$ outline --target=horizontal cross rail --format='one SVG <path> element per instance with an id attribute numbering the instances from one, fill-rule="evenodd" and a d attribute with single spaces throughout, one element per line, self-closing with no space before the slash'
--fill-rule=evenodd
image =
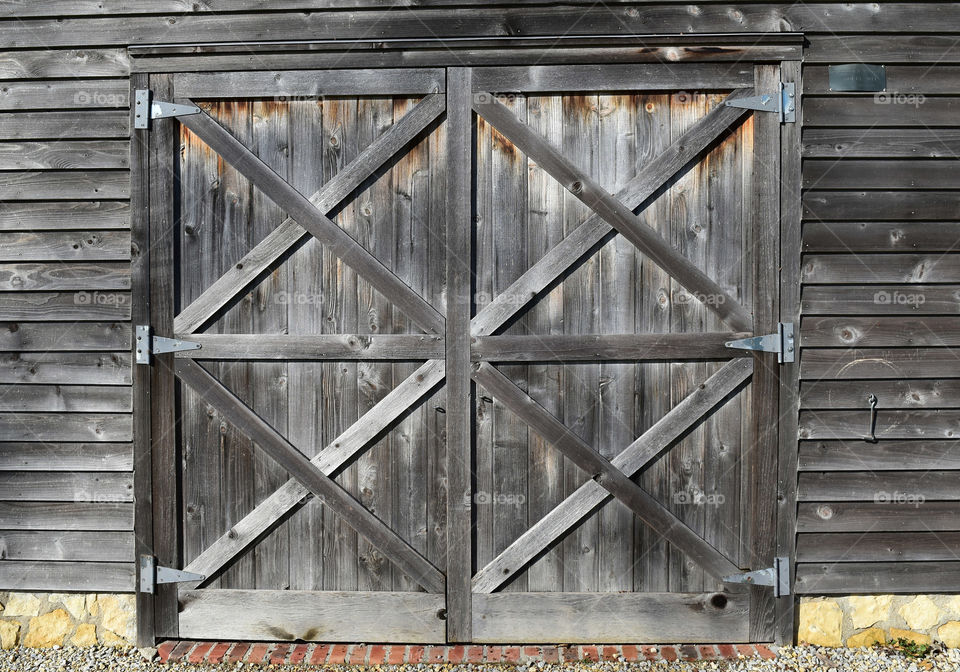
<path id="1" fill-rule="evenodd" d="M 517 362 L 522 361 L 685 361 L 712 359 L 726 359 L 749 356 L 747 352 L 727 349 L 724 342 L 751 335 L 738 332 L 702 333 L 546 335 L 505 335 L 476 337 L 472 339 L 471 358 L 475 361 Z"/>

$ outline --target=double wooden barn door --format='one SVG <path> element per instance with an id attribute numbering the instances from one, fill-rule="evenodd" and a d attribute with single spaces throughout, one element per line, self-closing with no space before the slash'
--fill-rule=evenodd
<path id="1" fill-rule="evenodd" d="M 777 331 L 779 295 L 781 127 L 776 115 L 725 105 L 724 101 L 778 89 L 780 65 L 716 63 L 211 73 L 137 76 L 155 99 L 199 106 L 200 113 L 155 120 L 138 134 L 136 159 L 143 165 L 136 267 L 149 301 L 139 312 L 156 334 L 200 345 L 196 349 L 158 355 L 136 375 L 148 383 L 138 398 L 138 427 L 149 434 L 148 491 L 138 490 L 153 519 L 140 544 L 161 563 L 206 577 L 201 581 L 163 585 L 141 604 L 160 636 L 205 639 L 432 642 L 764 641 L 772 638 L 775 602 L 768 589 L 726 582 L 723 577 L 771 565 L 776 549 L 779 366 L 775 355 L 727 348 L 726 341 Z"/>

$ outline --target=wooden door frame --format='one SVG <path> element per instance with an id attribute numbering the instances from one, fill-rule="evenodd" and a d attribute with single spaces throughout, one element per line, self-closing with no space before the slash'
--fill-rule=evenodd
<path id="1" fill-rule="evenodd" d="M 134 324 L 151 324 L 159 335 L 173 333 L 174 301 L 172 291 L 174 177 L 162 162 L 177 147 L 179 130 L 176 121 L 154 123 L 150 130 L 133 130 L 131 141 L 132 317 Z M 169 477 L 177 468 L 174 406 L 175 379 L 171 363 L 160 357 L 149 367 L 133 367 L 136 554 L 156 555 L 160 564 L 179 566 L 178 480 Z M 556 50 L 562 63 L 584 61 L 583 50 L 596 53 L 598 62 L 650 62 L 681 50 L 685 61 L 702 62 L 738 60 L 779 64 L 784 81 L 800 82 L 801 46 L 793 34 L 725 45 L 722 49 L 700 49 L 711 40 L 675 38 L 581 38 Z M 780 212 L 779 251 L 780 258 L 779 283 L 779 320 L 799 322 L 800 208 L 800 123 L 780 125 L 780 160 L 778 188 L 767 204 Z M 772 519 L 770 553 L 794 558 L 796 513 L 796 480 L 799 361 L 780 368 L 778 456 L 768 487 L 777 503 Z M 226 59 L 240 70 L 258 70 L 296 54 L 303 68 L 338 60 L 338 67 L 367 67 L 370 53 L 342 52 L 342 46 L 278 52 L 278 45 L 266 45 L 256 67 L 250 67 L 251 59 L 230 52 L 231 47 L 211 47 L 209 54 L 217 61 L 197 57 L 195 70 L 220 69 Z M 493 48 L 506 63 L 527 64 L 537 57 L 523 41 L 480 40 L 454 46 L 460 53 L 436 54 L 437 43 L 393 45 L 413 60 L 445 67 L 466 57 L 466 65 L 489 65 Z M 179 45 L 175 47 L 132 48 L 131 101 L 133 89 L 150 88 L 158 99 L 172 100 L 174 72 L 186 72 L 183 53 L 197 53 Z M 156 596 L 137 593 L 138 644 L 152 646 L 159 638 L 176 637 L 177 600 L 175 587 L 161 586 Z M 471 586 L 470 556 L 450 553 L 447 570 L 461 580 L 448 582 L 448 641 L 465 641 L 471 631 L 469 601 Z M 448 362 L 470 363 L 470 348 L 463 329 L 450 330 L 450 325 L 470 321 L 468 301 L 465 317 L 451 305 L 446 342 Z M 796 624 L 794 597 L 777 601 L 774 631 L 778 642 L 793 642 Z M 452 66 L 448 73 L 448 96 L 464 105 L 463 96 L 473 95 L 473 83 L 463 82 L 464 72 Z M 450 493 L 470 492 L 469 461 L 459 460 L 460 469 L 450 469 Z M 470 293 L 469 282 L 448 263 L 448 285 L 455 294 Z M 447 440 L 461 455 L 470 447 L 469 432 L 451 432 Z M 469 509 L 448 511 L 449 525 L 461 530 L 469 523 Z M 453 375 L 447 369 L 447 384 L 468 392 L 472 384 L 469 375 Z M 472 124 L 472 110 L 465 114 L 448 111 L 447 124 Z M 450 189 L 448 215 L 461 210 L 464 194 Z M 448 408 L 448 420 L 469 411 L 469 393 L 464 397 L 466 408 Z M 451 176 L 470 164 L 461 161 L 448 165 Z M 635 49 L 637 42 L 655 43 L 646 54 Z M 452 241 L 460 252 L 471 243 L 458 237 Z M 462 497 L 450 496 L 449 502 L 464 502 Z"/>

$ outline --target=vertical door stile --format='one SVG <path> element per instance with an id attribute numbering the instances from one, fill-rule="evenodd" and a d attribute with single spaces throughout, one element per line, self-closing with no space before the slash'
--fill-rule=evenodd
<path id="1" fill-rule="evenodd" d="M 778 302 L 779 298 L 780 122 L 776 114 L 759 112 L 754 114 L 754 146 L 753 191 L 755 198 L 753 243 L 745 250 L 747 266 L 753 269 L 753 294 L 754 334 L 763 334 L 775 331 L 779 315 Z M 772 566 L 776 541 L 776 483 L 777 477 L 779 373 L 777 363 L 766 353 L 754 353 L 754 370 L 752 382 L 753 411 L 748 433 L 749 441 L 745 447 L 749 468 L 750 552 L 747 560 L 750 569 L 760 569 Z M 751 586 L 750 641 L 771 641 L 773 634 L 775 599 L 768 588 Z M 775 65 L 756 66 L 756 91 L 778 91 L 781 69 Z"/>
<path id="2" fill-rule="evenodd" d="M 472 70 L 464 68 L 452 68 L 447 71 L 447 200 L 446 299 L 447 471 L 448 475 L 446 592 L 447 598 L 447 641 L 466 642 L 472 639 L 471 588 L 473 547 L 471 525 L 472 403 L 471 395 L 470 334 L 472 270 L 472 151 L 473 147 Z"/>

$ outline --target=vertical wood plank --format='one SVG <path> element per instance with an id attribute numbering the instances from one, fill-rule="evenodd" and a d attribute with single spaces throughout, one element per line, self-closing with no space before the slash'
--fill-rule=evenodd
<path id="1" fill-rule="evenodd" d="M 706 266 L 716 281 L 734 298 L 741 300 L 743 238 L 741 226 L 743 201 L 742 166 L 745 158 L 742 145 L 744 133 L 742 127 L 726 138 L 713 150 L 707 172 L 707 205 L 706 219 L 707 233 Z M 704 492 L 706 496 L 704 510 L 704 538 L 730 558 L 739 558 L 740 486 L 741 431 L 742 417 L 739 399 L 726 403 L 704 420 L 705 439 L 703 453 Z M 705 329 L 709 331 L 723 327 L 723 323 L 707 310 Z M 705 590 L 722 589 L 722 584 L 706 578 Z M 709 95 L 711 108 L 722 103 L 723 94 Z M 712 365 L 707 367 L 712 373 L 719 367 Z"/>
<path id="2" fill-rule="evenodd" d="M 745 506 L 750 510 L 751 544 L 748 566 L 753 570 L 771 566 L 776 546 L 776 507 L 779 398 L 779 371 L 776 356 L 771 353 L 756 353 L 752 384 L 753 415 L 750 420 L 750 440 L 746 445 L 746 459 L 749 465 L 749 498 Z M 778 273 L 780 256 L 779 241 L 780 189 L 780 123 L 775 114 L 754 113 L 754 176 L 755 212 L 753 245 L 746 250 L 745 261 L 754 270 L 753 289 L 754 333 L 763 334 L 775 331 L 779 315 Z M 752 641 L 770 641 L 773 636 L 775 601 L 769 589 L 753 587 L 751 591 L 750 636 Z M 756 91 L 776 91 L 780 80 L 779 66 L 763 65 L 756 67 Z"/>
<path id="3" fill-rule="evenodd" d="M 650 259 L 638 254 L 635 261 L 640 282 L 636 328 L 637 333 L 666 333 L 670 331 L 672 304 L 670 293 L 670 276 Z M 636 564 L 634 574 L 635 590 L 649 592 L 669 590 L 669 545 L 659 534 L 641 521 L 635 521 Z M 641 108 L 637 121 L 637 170 L 668 147 L 672 137 L 671 124 L 670 95 L 642 95 L 639 101 Z M 638 433 L 650 427 L 670 410 L 670 363 L 645 363 L 637 367 L 637 406 L 635 414 L 639 421 Z M 641 475 L 640 484 L 661 501 L 670 502 L 670 459 L 663 456 Z M 669 240 L 671 212 L 667 187 L 659 190 L 660 197 L 640 214 L 641 221 L 656 230 L 661 237 Z"/>
<path id="4" fill-rule="evenodd" d="M 563 98 L 564 123 L 562 153 L 590 176 L 596 176 L 599 169 L 598 139 L 599 133 L 599 100 L 597 95 L 570 95 Z M 598 402 L 599 364 L 588 363 L 565 366 L 563 420 L 566 426 L 590 445 L 598 446 Z M 599 308 L 599 254 L 592 254 L 566 279 L 563 296 L 565 334 L 596 333 L 600 331 Z M 597 556 L 599 544 L 599 516 L 590 516 L 564 542 L 564 592 L 597 591 L 600 569 Z M 590 212 L 568 191 L 564 196 L 564 226 L 567 233 L 586 220 Z M 570 461 L 565 460 L 565 489 L 568 496 L 581 485 L 586 475 Z"/>
<path id="5" fill-rule="evenodd" d="M 798 122 L 781 126 L 780 207 L 780 321 L 800 324 L 801 202 L 800 186 L 801 182 L 801 99 L 796 99 Z M 799 399 L 799 352 L 796 361 L 782 366 L 780 370 L 779 408 L 780 428 L 779 436 L 777 538 L 776 556 L 789 557 L 791 564 L 791 583 L 794 575 L 793 566 L 796 549 L 798 441 L 797 434 Z M 796 628 L 796 597 L 792 595 L 777 600 L 776 607 L 775 641 L 782 646 L 794 644 Z M 802 91 L 801 64 L 795 60 L 781 64 L 782 81 L 796 83 L 796 91 Z"/>
<path id="6" fill-rule="evenodd" d="M 324 247 L 323 269 L 324 323 L 324 333 L 351 333 L 357 329 L 359 321 L 358 310 L 359 287 L 357 274 Z M 356 362 L 324 362 L 323 395 L 324 406 L 320 419 L 325 442 L 337 436 L 358 419 L 358 371 Z M 357 534 L 347 523 L 329 510 L 324 511 L 323 586 L 325 590 L 357 590 Z M 324 134 L 328 139 L 324 173 L 327 181 L 358 155 L 357 139 L 358 100 L 351 98 L 324 100 Z M 358 202 L 354 201 L 338 214 L 336 222 L 353 236 L 357 235 Z M 336 480 L 348 491 L 356 497 L 358 484 L 357 466 L 353 464 L 343 471 Z"/>
<path id="7" fill-rule="evenodd" d="M 507 289 L 526 268 L 526 237 L 519 234 L 526 230 L 526 197 L 528 162 L 526 156 L 497 130 L 492 133 L 492 181 L 490 186 L 493 205 L 492 220 L 492 296 L 496 296 Z M 527 529 L 527 467 L 528 427 L 512 410 L 495 400 L 493 407 L 492 488 L 478 494 L 492 501 L 494 552 L 499 553 Z M 501 365 L 498 370 L 525 390 L 527 385 L 525 365 Z M 502 97 L 502 101 L 521 121 L 526 119 L 526 99 L 522 95 Z M 503 588 L 507 591 L 526 591 L 526 577 L 522 575 Z M 526 332 L 525 317 L 506 329 L 504 333 L 521 334 Z"/>
<path id="8" fill-rule="evenodd" d="M 150 133 L 149 166 L 151 178 L 149 201 L 150 255 L 150 323 L 157 334 L 172 333 L 174 313 L 174 240 L 178 218 L 174 196 L 176 192 L 174 171 L 176 152 L 178 148 L 178 125 L 174 123 L 154 123 Z M 176 437 L 175 380 L 169 356 L 155 357 L 151 370 L 151 446 L 154 552 L 160 564 L 177 567 L 181 559 L 180 544 L 178 479 L 170 477 L 180 468 Z M 155 635 L 159 637 L 176 637 L 178 633 L 177 592 L 175 585 L 159 585 L 155 600 Z M 158 99 L 171 100 L 174 94 L 171 77 L 164 75 L 150 76 L 150 88 Z"/>
<path id="9" fill-rule="evenodd" d="M 315 335 L 323 332 L 324 301 L 323 286 L 324 268 L 323 250 L 318 240 L 311 237 L 287 260 L 289 291 L 287 319 L 290 333 Z M 291 184 L 303 193 L 314 193 L 322 186 L 324 179 L 323 167 L 326 144 L 323 132 L 323 106 L 320 100 L 296 100 L 290 102 L 290 120 Z M 323 379 L 323 365 L 316 362 L 289 362 L 288 439 L 308 457 L 312 459 L 324 444 L 318 420 L 323 404 L 321 392 Z M 292 590 L 319 590 L 322 586 L 322 569 L 321 564 L 323 545 L 322 505 L 316 498 L 312 498 L 289 522 L 290 585 Z"/>
<path id="10" fill-rule="evenodd" d="M 250 149 L 280 176 L 289 181 L 289 104 L 266 100 L 253 101 L 250 110 Z M 286 362 L 257 362 L 250 365 L 250 404 L 258 414 L 282 434 L 287 434 L 288 366 Z M 251 320 L 251 334 L 282 334 L 288 331 L 286 306 L 282 298 L 288 290 L 288 268 L 281 267 L 266 276 L 252 291 Z M 289 526 L 285 521 L 254 548 L 256 568 L 256 587 L 266 589 L 289 589 Z M 250 247 L 268 235 L 284 217 L 282 210 L 258 188 L 252 188 L 252 216 L 250 230 Z M 262 501 L 289 479 L 289 474 L 258 446 L 254 456 L 254 491 L 256 501 Z"/>
<path id="11" fill-rule="evenodd" d="M 473 212 L 472 205 L 472 152 L 474 143 L 471 98 L 471 69 L 452 68 L 448 70 L 447 89 L 447 270 L 446 348 L 448 509 L 447 572 L 447 640 L 453 642 L 470 641 L 472 636 L 471 593 L 472 564 L 471 521 L 471 470 L 472 424 L 470 338 L 472 260 L 471 249 Z"/>
<path id="12" fill-rule="evenodd" d="M 130 149 L 131 191 L 131 320 L 134 325 L 150 324 L 150 179 L 149 130 L 133 130 Z M 151 402 L 150 367 L 135 365 L 133 370 L 134 440 L 134 514 L 135 558 L 145 555 L 154 555 L 151 458 Z M 137 625 L 137 646 L 150 647 L 155 646 L 154 597 L 148 593 L 136 592 Z M 149 77 L 143 73 L 131 76 L 130 88 L 132 100 L 136 90 L 149 88 Z M 139 562 L 136 575 L 139 582 Z"/>
<path id="13" fill-rule="evenodd" d="M 707 195 L 707 176 L 711 168 L 712 156 L 708 154 L 676 182 L 670 190 L 670 241 L 695 266 L 713 277 L 715 271 L 707 266 L 707 243 L 709 228 L 705 218 Z M 669 452 L 670 478 L 667 494 L 668 508 L 696 532 L 702 535 L 704 524 L 704 487 L 703 454 L 706 437 L 704 424 L 698 424 L 677 443 Z M 707 310 L 704 305 L 672 277 L 670 282 L 672 302 L 670 331 L 676 333 L 693 333 L 705 331 Z M 705 94 L 680 91 L 671 95 L 671 139 L 675 140 L 706 114 Z M 670 548 L 670 588 L 674 591 L 699 591 L 703 589 L 705 573 L 690 557 L 675 547 Z M 670 365 L 670 405 L 676 405 L 707 377 L 706 365 L 700 362 L 675 362 Z"/>
<path id="14" fill-rule="evenodd" d="M 598 180 L 608 192 L 615 193 L 633 176 L 636 163 L 636 129 L 637 97 L 626 95 L 599 96 L 599 140 L 600 168 Z M 635 439 L 635 364 L 603 362 L 599 368 L 599 442 L 596 449 L 607 459 L 612 459 Z M 634 327 L 636 316 L 636 290 L 624 291 L 636 287 L 634 246 L 622 236 L 617 236 L 602 247 L 600 255 L 600 325 L 604 333 L 629 333 Z M 604 506 L 599 513 L 600 545 L 598 549 L 599 573 L 598 589 L 603 592 L 631 591 L 633 587 L 633 512 L 617 499 Z"/>
<path id="15" fill-rule="evenodd" d="M 527 209 L 527 265 L 531 266 L 563 238 L 562 208 L 564 188 L 533 162 L 528 162 Z M 528 494 L 527 502 L 528 520 L 531 525 L 541 519 L 563 500 L 564 492 L 564 456 L 535 432 L 528 432 Z M 528 393 L 542 406 L 557 417 L 562 417 L 562 395 L 563 367 L 555 364 L 532 363 L 528 368 Z M 527 97 L 527 123 L 556 147 L 562 146 L 563 120 L 562 96 Z M 531 306 L 527 318 L 527 328 L 532 335 L 560 335 L 563 330 L 563 284 L 559 283 L 540 300 Z M 563 584 L 563 559 L 561 549 L 554 546 L 527 569 L 527 589 L 531 591 L 559 591 Z"/>

